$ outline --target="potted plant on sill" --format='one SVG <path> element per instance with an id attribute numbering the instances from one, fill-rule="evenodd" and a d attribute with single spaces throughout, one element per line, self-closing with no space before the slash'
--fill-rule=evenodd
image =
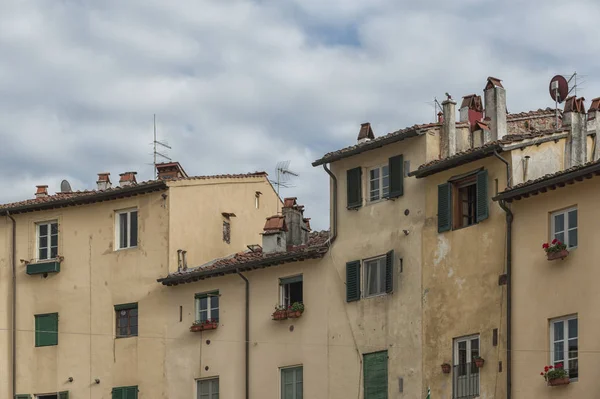
<path id="1" fill-rule="evenodd" d="M 544 371 L 539 374 L 543 376 L 545 381 L 547 382 L 548 386 L 553 386 L 566 385 L 570 383 L 569 373 L 563 367 L 563 363 L 558 363 L 555 367 L 551 366 L 545 366 Z"/>
<path id="2" fill-rule="evenodd" d="M 200 321 L 195 321 L 191 327 L 190 326 L 190 331 L 193 332 L 203 331 L 216 329 L 218 326 L 218 319 L 206 319 L 208 320 Z"/>
<path id="3" fill-rule="evenodd" d="M 298 318 L 303 314 L 304 310 L 304 304 L 300 302 L 296 302 L 289 306 L 287 312 L 287 317 L 290 318 Z"/>
<path id="4" fill-rule="evenodd" d="M 473 362 L 474 362 L 477 368 L 482 368 L 484 364 L 485 360 L 482 358 L 478 356 L 474 356 L 473 358 Z"/>
<path id="5" fill-rule="evenodd" d="M 273 320 L 283 320 L 287 319 L 287 309 L 283 306 L 276 305 L 272 317 Z"/>
<path id="6" fill-rule="evenodd" d="M 547 255 L 547 258 L 549 261 L 559 259 L 563 259 L 567 257 L 569 253 L 565 244 L 554 238 L 551 243 L 545 243 L 541 246 L 545 251 Z"/>
<path id="7" fill-rule="evenodd" d="M 445 374 L 449 374 L 451 371 L 451 365 L 447 363 L 444 363 L 441 365 L 442 371 Z"/>

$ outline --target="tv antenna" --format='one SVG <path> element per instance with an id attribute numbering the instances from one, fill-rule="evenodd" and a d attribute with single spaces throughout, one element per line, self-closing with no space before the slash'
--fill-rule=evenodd
<path id="1" fill-rule="evenodd" d="M 157 157 L 171 162 L 171 158 L 166 155 L 158 150 L 159 148 L 164 149 L 162 148 L 171 149 L 171 145 L 170 147 L 167 141 L 157 141 L 156 122 L 156 114 L 154 114 L 154 129 L 153 150 L 153 158 L 154 172 L 155 178 L 158 178 L 158 172 L 156 167 L 157 163 Z"/>
<path id="2" fill-rule="evenodd" d="M 427 102 L 427 104 L 434 107 L 434 116 L 433 123 L 438 122 L 438 114 L 439 112 L 443 112 L 443 108 L 435 96 L 434 99 L 432 102 Z"/>
<path id="3" fill-rule="evenodd" d="M 290 160 L 285 161 L 279 161 L 276 166 L 276 174 L 277 178 L 275 181 L 271 180 L 269 181 L 277 187 L 277 194 L 280 199 L 280 189 L 281 187 L 285 188 L 289 188 L 294 187 L 289 183 L 290 179 L 290 176 L 298 177 L 300 175 L 289 169 Z M 279 201 L 277 204 L 277 214 L 279 211 Z"/>

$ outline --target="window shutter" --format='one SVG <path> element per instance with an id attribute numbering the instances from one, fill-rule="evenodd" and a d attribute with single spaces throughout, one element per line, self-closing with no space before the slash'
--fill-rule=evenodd
<path id="1" fill-rule="evenodd" d="M 112 391 L 112 399 L 125 399 L 123 395 L 124 393 L 124 392 L 123 388 L 113 388 Z"/>
<path id="2" fill-rule="evenodd" d="M 477 209 L 476 211 L 477 215 L 477 222 L 482 221 L 488 218 L 489 214 L 488 205 L 488 173 L 486 169 L 477 173 L 476 187 Z"/>
<path id="3" fill-rule="evenodd" d="M 31 399 L 31 395 L 29 394 L 17 394 L 13 397 L 16 399 Z"/>
<path id="4" fill-rule="evenodd" d="M 357 260 L 346 263 L 346 286 L 347 302 L 356 301 L 360 299 L 360 261 Z"/>
<path id="5" fill-rule="evenodd" d="M 352 209 L 361 207 L 362 203 L 362 186 L 361 182 L 362 174 L 362 169 L 359 167 L 347 170 L 347 208 Z"/>
<path id="6" fill-rule="evenodd" d="M 392 250 L 386 253 L 386 269 L 385 267 L 386 282 L 385 287 L 386 293 L 392 293 L 393 291 L 393 274 L 394 266 L 394 251 Z"/>
<path id="7" fill-rule="evenodd" d="M 387 351 L 374 353 L 364 355 L 363 369 L 364 379 L 364 399 L 388 399 L 388 388 Z"/>
<path id="8" fill-rule="evenodd" d="M 125 391 L 124 399 L 137 399 L 138 395 L 138 390 L 137 386 L 133 386 L 135 387 L 127 387 L 124 389 Z"/>
<path id="9" fill-rule="evenodd" d="M 69 399 L 69 393 L 68 391 L 64 391 L 59 393 L 59 398 L 57 399 Z"/>
<path id="10" fill-rule="evenodd" d="M 389 198 L 395 198 L 403 195 L 404 167 L 403 155 L 400 155 L 389 158 Z"/>
<path id="11" fill-rule="evenodd" d="M 438 231 L 439 233 L 451 230 L 452 220 L 452 197 L 451 193 L 452 187 L 451 183 L 445 183 L 438 186 Z"/>
<path id="12" fill-rule="evenodd" d="M 35 317 L 35 343 L 36 347 L 45 346 L 58 345 L 58 313 L 53 314 L 37 315 Z"/>

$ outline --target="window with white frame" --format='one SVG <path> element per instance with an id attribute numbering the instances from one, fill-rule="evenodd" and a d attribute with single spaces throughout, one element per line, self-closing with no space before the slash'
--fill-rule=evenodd
<path id="1" fill-rule="evenodd" d="M 303 366 L 298 367 L 282 368 L 281 371 L 281 399 L 303 399 Z"/>
<path id="2" fill-rule="evenodd" d="M 578 378 L 578 320 L 577 316 L 563 317 L 565 318 L 554 319 L 550 321 L 551 364 L 555 367 L 560 364 L 568 371 L 571 379 Z"/>
<path id="3" fill-rule="evenodd" d="M 120 211 L 116 213 L 116 233 L 117 249 L 122 249 L 136 247 L 138 239 L 138 213 L 137 209 L 129 209 L 131 210 Z"/>
<path id="4" fill-rule="evenodd" d="M 219 399 L 219 381 L 218 377 L 216 378 L 207 379 L 201 380 L 197 380 L 197 399 Z"/>
<path id="5" fill-rule="evenodd" d="M 196 294 L 195 298 L 196 300 L 196 322 L 204 322 L 208 320 L 215 321 L 219 321 L 219 292 L 217 291 L 208 293 Z"/>
<path id="6" fill-rule="evenodd" d="M 479 335 L 470 336 L 454 339 L 453 370 L 453 390 L 455 398 L 471 398 L 479 396 L 479 387 L 480 383 L 479 374 L 479 369 L 473 361 L 480 356 L 480 340 Z"/>
<path id="7" fill-rule="evenodd" d="M 369 170 L 369 201 L 376 201 L 389 196 L 389 165 L 383 165 L 385 166 L 376 167 Z"/>
<path id="8" fill-rule="evenodd" d="M 280 289 L 281 299 L 280 304 L 287 308 L 291 306 L 295 303 L 303 303 L 303 279 L 302 275 L 279 279 L 280 281 Z"/>
<path id="9" fill-rule="evenodd" d="M 381 257 L 364 261 L 364 296 L 366 297 L 378 295 L 386 293 L 386 256 Z"/>
<path id="10" fill-rule="evenodd" d="M 37 224 L 37 256 L 38 260 L 55 259 L 58 255 L 58 221 L 41 222 Z"/>
<path id="11" fill-rule="evenodd" d="M 577 247 L 578 241 L 578 236 L 577 232 L 578 228 L 578 212 L 576 207 L 552 213 L 551 218 L 551 229 L 552 237 L 563 243 L 570 249 Z"/>

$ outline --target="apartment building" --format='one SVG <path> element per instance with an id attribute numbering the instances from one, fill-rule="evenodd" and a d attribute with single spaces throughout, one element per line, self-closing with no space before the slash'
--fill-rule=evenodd
<path id="1" fill-rule="evenodd" d="M 49 194 L 47 186 L 38 186 L 35 198 L 1 206 L 0 212 L 4 217 L 0 223 L 2 254 L 0 272 L 0 376 L 0 397 L 59 399 L 70 398 L 168 398 L 166 372 L 178 367 L 178 360 L 168 356 L 168 324 L 178 317 L 178 311 L 168 308 L 166 290 L 155 280 L 191 262 L 202 263 L 212 258 L 245 248 L 245 243 L 257 240 L 265 217 L 276 211 L 279 201 L 264 172 L 236 175 L 188 176 L 178 162 L 158 165 L 158 180 L 137 183 L 134 171 L 121 174 L 118 186 L 113 187 L 108 173 L 99 173 L 96 190 L 72 191 L 66 184 L 60 192 Z"/>

